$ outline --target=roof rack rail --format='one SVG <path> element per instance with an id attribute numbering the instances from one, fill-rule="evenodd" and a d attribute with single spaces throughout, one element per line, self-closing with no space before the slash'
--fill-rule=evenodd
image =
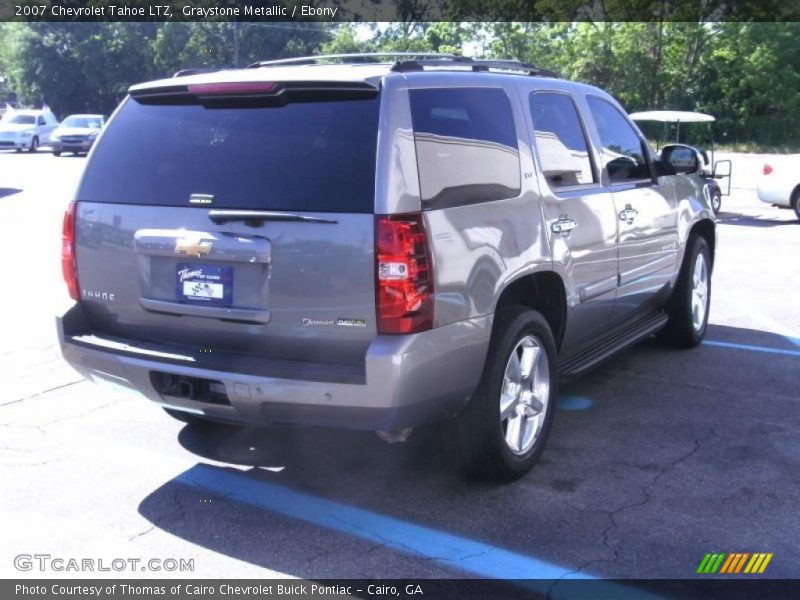
<path id="1" fill-rule="evenodd" d="M 558 74 L 550 70 L 517 60 L 491 59 L 478 59 L 454 54 L 427 52 L 372 52 L 368 53 L 357 53 L 318 55 L 263 61 L 251 64 L 247 68 L 317 64 L 336 61 L 348 64 L 357 64 L 378 62 L 382 59 L 390 59 L 384 62 L 395 62 L 390 69 L 395 72 L 404 72 L 423 71 L 427 68 L 436 68 L 445 69 L 449 67 L 468 68 L 475 72 L 503 71 L 520 73 L 526 75 L 559 78 Z"/>
<path id="2" fill-rule="evenodd" d="M 425 59 L 436 59 L 455 62 L 467 62 L 473 59 L 453 54 L 426 52 L 368 52 L 366 53 L 354 53 L 319 55 L 262 61 L 250 64 L 247 68 L 253 68 L 275 66 L 316 64 L 327 61 L 338 61 L 346 63 L 362 63 L 381 62 L 375 59 L 387 58 L 396 61 L 409 60 L 414 58 Z M 393 62 L 389 60 L 383 62 Z"/>
<path id="3" fill-rule="evenodd" d="M 534 65 L 516 60 L 474 59 L 460 56 L 458 61 L 454 61 L 438 59 L 414 60 L 399 61 L 392 67 L 392 71 L 401 72 L 423 71 L 427 67 L 468 67 L 475 72 L 504 71 L 519 72 L 531 76 L 538 76 L 558 78 L 558 74 L 553 71 L 541 68 Z"/>
<path id="4" fill-rule="evenodd" d="M 217 72 L 223 70 L 222 68 L 187 68 L 176 71 L 173 75 L 173 78 L 181 77 L 198 74 Z"/>

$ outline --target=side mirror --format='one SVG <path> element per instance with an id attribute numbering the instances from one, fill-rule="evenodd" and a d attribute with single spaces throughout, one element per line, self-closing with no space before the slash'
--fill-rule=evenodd
<path id="1" fill-rule="evenodd" d="M 701 160 L 698 152 L 694 147 L 678 144 L 672 144 L 664 147 L 661 151 L 661 162 L 675 173 L 693 174 L 699 172 L 701 165 Z"/>

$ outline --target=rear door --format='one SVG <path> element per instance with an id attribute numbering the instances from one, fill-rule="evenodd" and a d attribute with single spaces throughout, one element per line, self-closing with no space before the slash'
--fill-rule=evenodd
<path id="1" fill-rule="evenodd" d="M 606 99 L 589 95 L 587 102 L 597 129 L 605 171 L 614 202 L 619 230 L 619 286 L 614 312 L 614 321 L 623 320 L 633 313 L 646 308 L 670 282 L 677 267 L 678 245 L 677 213 L 674 183 L 671 177 L 656 178 L 651 163 L 651 157 L 645 141 L 619 109 Z"/>
<path id="2" fill-rule="evenodd" d="M 77 266 L 84 310 L 91 333 L 173 347 L 189 347 L 196 353 L 232 353 L 267 358 L 338 364 L 360 364 L 375 332 L 373 208 L 379 104 L 378 90 L 318 91 L 307 85 L 301 94 L 277 88 L 264 97 L 227 91 L 221 95 L 200 96 L 189 93 L 153 94 L 129 98 L 111 121 L 93 153 L 77 197 Z"/>
<path id="3" fill-rule="evenodd" d="M 550 229 L 554 259 L 564 266 L 574 304 L 565 334 L 565 347 L 576 345 L 606 325 L 611 316 L 617 288 L 617 231 L 614 202 L 610 193 L 601 185 L 590 143 L 574 97 L 566 91 L 542 90 L 531 93 L 528 98 L 535 150 L 544 179 L 544 208 Z"/>

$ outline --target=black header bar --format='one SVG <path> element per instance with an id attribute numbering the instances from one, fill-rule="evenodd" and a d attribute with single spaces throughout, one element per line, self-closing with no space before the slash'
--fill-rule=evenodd
<path id="1" fill-rule="evenodd" d="M 53 22 L 91 21 L 172 22 L 230 21 L 263 22 L 443 21 L 485 22 L 489 21 L 566 22 L 582 21 L 609 22 L 651 22 L 682 21 L 690 22 L 745 21 L 777 22 L 800 21 L 800 4 L 784 0 L 603 0 L 446 0 L 408 1 L 398 2 L 387 0 L 243 0 L 148 0 L 0 0 L 0 21 Z"/>

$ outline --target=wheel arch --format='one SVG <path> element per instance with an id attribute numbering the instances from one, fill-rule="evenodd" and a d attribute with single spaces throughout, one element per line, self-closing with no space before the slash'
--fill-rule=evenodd
<path id="1" fill-rule="evenodd" d="M 796 201 L 800 201 L 800 184 L 797 184 L 792 190 L 789 197 L 790 204 L 790 208 L 794 208 L 794 204 Z"/>
<path id="2" fill-rule="evenodd" d="M 539 271 L 515 279 L 508 283 L 500 295 L 495 308 L 496 312 L 509 305 L 519 305 L 534 309 L 541 313 L 549 325 L 555 339 L 557 350 L 560 350 L 566 328 L 567 310 L 566 292 L 563 280 L 560 275 L 553 271 Z"/>
<path id="3" fill-rule="evenodd" d="M 716 237 L 715 224 L 713 220 L 709 219 L 703 219 L 693 224 L 689 231 L 687 242 L 694 235 L 701 237 L 705 240 L 709 248 L 710 258 L 711 263 L 710 267 L 713 269 L 715 258 Z"/>

